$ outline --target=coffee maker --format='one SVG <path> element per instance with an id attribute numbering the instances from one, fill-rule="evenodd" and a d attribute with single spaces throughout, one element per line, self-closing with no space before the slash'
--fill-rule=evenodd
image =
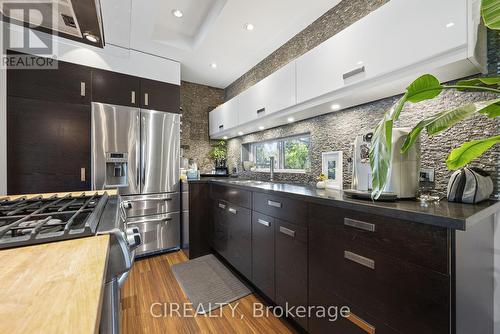
<path id="1" fill-rule="evenodd" d="M 419 185 L 420 153 L 420 139 L 418 139 L 409 151 L 402 155 L 400 151 L 407 136 L 411 130 L 410 128 L 394 128 L 392 136 L 392 160 L 388 175 L 388 181 L 381 196 L 385 196 L 403 199 L 416 197 Z M 367 199 L 372 190 L 372 176 L 369 155 L 373 134 L 373 132 L 356 136 L 353 151 L 353 163 L 352 194 L 366 194 Z"/>

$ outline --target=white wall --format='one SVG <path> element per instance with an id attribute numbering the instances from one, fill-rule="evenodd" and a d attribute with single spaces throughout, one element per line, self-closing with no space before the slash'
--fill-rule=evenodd
<path id="1" fill-rule="evenodd" d="M 104 49 L 94 47 L 81 43 L 45 34 L 43 34 L 42 40 L 54 40 L 54 53 L 58 59 L 69 62 L 151 79 L 180 85 L 180 63 L 169 59 L 143 53 L 135 50 L 131 50 L 111 45 L 107 45 Z M 0 64 L 0 195 L 5 195 L 7 191 L 7 167 L 6 162 L 7 158 L 6 129 L 6 72 Z M 0 26 L 0 49 L 5 55 L 5 48 L 9 47 L 3 44 L 3 40 L 2 29 L 10 29 L 12 40 L 22 41 L 23 28 L 18 26 L 8 26 L 3 23 Z"/>

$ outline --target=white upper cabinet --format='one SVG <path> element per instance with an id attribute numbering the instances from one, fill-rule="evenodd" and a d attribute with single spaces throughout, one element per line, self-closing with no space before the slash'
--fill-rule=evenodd
<path id="1" fill-rule="evenodd" d="M 297 99 L 299 104 L 322 95 L 369 79 L 398 71 L 404 71 L 413 65 L 422 63 L 448 54 L 462 53 L 461 58 L 466 58 L 468 36 L 467 32 L 469 4 L 467 0 L 392 0 L 378 9 L 334 36 L 297 60 Z"/>
<path id="2" fill-rule="evenodd" d="M 296 97 L 295 62 L 291 62 L 270 75 L 245 91 L 239 95 L 239 125 L 242 125 L 292 106 L 296 104 Z"/>
<path id="3" fill-rule="evenodd" d="M 486 71 L 486 30 L 480 23 L 480 0 L 392 0 L 277 71 L 236 97 L 238 106 L 229 108 L 238 111 L 238 121 L 227 122 L 215 119 L 218 123 L 225 123 L 220 132 L 213 124 L 214 138 L 233 137 L 241 133 L 249 133 L 286 124 L 288 119 L 300 120 L 373 101 L 402 93 L 408 85 L 419 76 L 428 73 L 434 75 L 442 82 L 458 79 Z"/>
<path id="4" fill-rule="evenodd" d="M 216 136 L 217 134 L 222 133 L 237 126 L 238 126 L 238 115 L 239 99 L 240 98 L 236 97 L 221 105 L 209 113 L 209 136 Z"/>

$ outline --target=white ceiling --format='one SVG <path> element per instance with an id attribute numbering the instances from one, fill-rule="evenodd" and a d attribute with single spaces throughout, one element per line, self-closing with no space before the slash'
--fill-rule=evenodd
<path id="1" fill-rule="evenodd" d="M 179 61 L 182 65 L 181 72 L 182 80 L 224 88 L 242 75 L 331 8 L 338 4 L 341 0 L 315 0 L 311 1 L 297 0 L 101 0 L 106 43 L 126 47 Z M 181 9 L 185 15 L 181 18 L 175 18 L 170 11 L 174 9 Z M 247 23 L 252 23 L 256 28 L 252 31 L 247 31 L 243 26 Z M 210 67 L 211 62 L 217 64 L 216 70 Z"/>

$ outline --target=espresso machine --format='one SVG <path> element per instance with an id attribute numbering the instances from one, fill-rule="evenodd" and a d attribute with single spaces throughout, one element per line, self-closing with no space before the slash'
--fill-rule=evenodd
<path id="1" fill-rule="evenodd" d="M 419 138 L 407 153 L 403 154 L 400 151 L 405 140 L 411 129 L 409 128 L 394 128 L 392 138 L 392 157 L 391 166 L 389 170 L 388 181 L 384 189 L 381 199 L 398 199 L 412 198 L 416 197 L 419 186 L 420 154 L 420 140 Z M 372 175 L 369 157 L 373 134 L 373 132 L 356 136 L 353 146 L 353 166 L 352 189 L 345 192 L 352 197 L 369 198 L 372 191 Z"/>

